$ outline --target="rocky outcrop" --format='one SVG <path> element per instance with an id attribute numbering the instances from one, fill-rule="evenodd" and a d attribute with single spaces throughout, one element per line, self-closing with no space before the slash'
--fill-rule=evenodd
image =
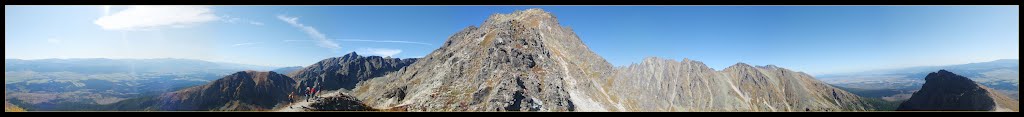
<path id="1" fill-rule="evenodd" d="M 331 97 L 327 97 L 316 103 L 313 103 L 308 111 L 378 111 L 378 110 L 371 108 L 367 105 L 355 98 L 344 94 L 339 94 Z"/>
<path id="2" fill-rule="evenodd" d="M 898 110 L 907 111 L 1018 111 L 1019 105 L 1017 101 L 999 93 L 983 85 L 980 85 L 972 80 L 945 70 L 929 73 L 925 78 L 926 82 L 922 87 L 920 91 L 914 93 L 910 99 L 900 105 Z"/>
<path id="3" fill-rule="evenodd" d="M 375 56 L 364 57 L 353 52 L 340 57 L 328 58 L 307 67 L 301 69 L 290 74 L 298 82 L 296 90 L 305 91 L 305 87 L 313 87 L 319 82 L 319 87 L 324 90 L 351 89 L 355 87 L 357 83 L 392 72 L 397 71 L 416 62 L 416 58 L 405 59 Z"/>
<path id="4" fill-rule="evenodd" d="M 156 110 L 177 111 L 205 111 L 210 110 L 233 111 L 244 111 L 267 110 L 271 109 L 280 104 L 292 102 L 288 95 L 294 91 L 295 81 L 291 78 L 287 76 L 273 72 L 242 71 L 224 77 L 205 85 L 189 88 L 166 94 L 157 100 L 160 100 L 155 106 Z"/>
<path id="5" fill-rule="evenodd" d="M 651 59 L 646 64 L 616 70 L 610 64 L 589 49 L 571 29 L 561 27 L 554 15 L 539 9 L 531 9 L 508 14 L 494 14 L 479 27 L 468 27 L 448 38 L 444 45 L 405 69 L 360 83 L 350 94 L 374 108 L 403 111 L 850 111 L 863 110 L 868 106 L 859 102 L 859 97 L 820 82 L 805 74 L 774 67 L 754 67 L 743 64 L 731 67 L 723 71 L 717 71 L 688 60 L 683 63 Z"/>

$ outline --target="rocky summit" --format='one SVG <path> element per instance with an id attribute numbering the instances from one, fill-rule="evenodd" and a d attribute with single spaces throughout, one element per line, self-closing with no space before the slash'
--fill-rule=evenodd
<path id="1" fill-rule="evenodd" d="M 695 61 L 676 62 L 650 58 L 641 64 L 618 69 L 590 50 L 570 28 L 562 27 L 554 15 L 539 9 L 529 9 L 508 14 L 494 14 L 478 27 L 470 26 L 454 34 L 438 49 L 404 69 L 360 83 L 349 93 L 373 108 L 385 110 L 414 111 L 858 111 L 870 107 L 860 102 L 860 97 L 820 82 L 808 75 L 772 66 L 758 67 L 740 64 L 718 72 Z"/>
<path id="2" fill-rule="evenodd" d="M 910 99 L 902 103 L 897 110 L 906 111 L 1018 111 L 1019 105 L 1017 101 L 1006 96 L 983 85 L 978 84 L 972 80 L 945 70 L 929 73 L 925 78 L 926 82 L 922 87 L 920 91 L 914 93 Z"/>
<path id="3" fill-rule="evenodd" d="M 553 15 L 538 9 L 532 9 L 509 14 L 494 14 L 479 27 L 468 27 L 452 36 L 439 48 L 407 68 L 391 74 L 365 82 L 355 89 L 352 94 L 375 108 L 414 111 L 573 111 L 577 109 L 579 99 L 588 100 L 582 90 L 593 90 L 576 84 L 589 84 L 590 78 L 600 77 L 609 72 L 611 65 L 589 50 L 570 29 L 561 27 Z"/>

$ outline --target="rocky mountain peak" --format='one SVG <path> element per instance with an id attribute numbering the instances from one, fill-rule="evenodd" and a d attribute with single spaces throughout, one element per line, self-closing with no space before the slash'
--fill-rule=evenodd
<path id="1" fill-rule="evenodd" d="M 1008 97 L 983 85 L 980 85 L 968 78 L 945 70 L 939 70 L 941 71 L 929 73 L 926 77 L 926 81 L 920 91 L 914 93 L 910 99 L 900 105 L 898 110 L 925 111 L 1018 111 L 1019 102 Z"/>
<path id="2" fill-rule="evenodd" d="M 597 82 L 583 79 L 600 78 L 610 73 L 611 65 L 589 50 L 574 33 L 559 26 L 554 16 L 540 9 L 532 9 L 505 14 L 494 14 L 478 28 L 469 27 L 452 35 L 444 45 L 405 69 L 386 76 L 369 80 L 355 89 L 353 95 L 377 108 L 400 108 L 411 111 L 462 111 L 466 110 L 487 111 L 573 111 L 577 105 L 588 108 L 598 108 L 590 96 L 597 93 L 585 94 L 596 90 L 593 84 Z"/>
<path id="3" fill-rule="evenodd" d="M 781 68 L 775 65 L 767 65 L 765 66 L 757 66 L 758 68 L 773 69 L 777 69 Z"/>
<path id="4" fill-rule="evenodd" d="M 355 52 L 349 52 L 351 53 L 346 54 L 340 58 L 342 58 L 342 60 L 353 60 L 361 57 L 363 57 L 359 55 Z"/>
<path id="5" fill-rule="evenodd" d="M 753 67 L 753 66 L 746 63 L 740 62 L 737 63 L 722 70 L 725 71 L 730 71 L 744 69 L 752 69 L 756 67 Z"/>
<path id="6" fill-rule="evenodd" d="M 548 12 L 538 8 L 529 9 L 518 11 L 508 14 L 492 14 L 487 20 L 484 24 L 500 23 L 505 22 L 510 22 L 508 21 L 516 22 L 535 23 L 538 21 L 544 21 L 548 22 L 557 24 L 557 20 L 555 16 Z"/>
<path id="7" fill-rule="evenodd" d="M 936 72 L 929 73 L 926 77 L 926 81 L 931 81 L 937 83 L 957 83 L 963 85 L 976 85 L 974 81 L 967 78 L 963 76 L 958 75 L 943 69 Z"/>

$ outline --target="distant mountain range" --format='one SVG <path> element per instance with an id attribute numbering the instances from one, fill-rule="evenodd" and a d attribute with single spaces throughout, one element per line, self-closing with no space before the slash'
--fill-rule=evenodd
<path id="1" fill-rule="evenodd" d="M 100 74 L 123 73 L 181 73 L 226 71 L 242 69 L 245 70 L 259 70 L 264 71 L 274 69 L 273 67 L 229 63 L 212 62 L 199 60 L 183 59 L 112 59 L 96 58 L 94 59 L 48 59 L 32 60 L 10 59 L 5 59 L 5 72 L 20 71 L 45 72 L 72 72 L 84 74 Z"/>
<path id="2" fill-rule="evenodd" d="M 111 104 L 128 99 L 160 94 L 206 83 L 237 71 L 248 70 L 268 70 L 274 67 L 212 62 L 198 60 L 178 59 L 49 59 L 33 60 L 5 59 L 5 99 L 9 99 L 13 103 L 32 110 L 48 111 L 77 110 L 88 105 L 96 105 Z"/>
<path id="3" fill-rule="evenodd" d="M 361 56 L 353 52 L 340 57 L 329 58 L 304 68 L 298 69 L 291 67 L 275 69 L 279 71 L 290 69 L 294 70 L 290 76 L 272 71 L 267 72 L 251 71 L 241 71 L 228 75 L 209 83 L 155 96 L 135 98 L 112 104 L 97 106 L 103 110 L 138 111 L 204 111 L 208 110 L 219 111 L 264 111 L 281 108 L 295 101 L 304 99 L 305 87 L 319 86 L 317 90 L 347 90 L 345 86 L 358 84 L 362 81 L 400 69 L 416 61 L 416 59 L 387 58 L 378 56 Z M 366 106 L 358 106 L 362 103 L 344 95 L 326 98 L 323 103 L 308 105 L 316 109 L 349 110 L 374 110 Z"/>
<path id="4" fill-rule="evenodd" d="M 1012 112 L 1019 111 L 1019 102 L 985 86 L 977 83 L 966 77 L 955 74 L 945 70 L 939 70 L 941 71 L 929 73 L 925 78 L 927 82 L 923 86 L 921 90 L 915 93 L 908 101 L 904 102 L 899 106 L 898 110 L 915 111 L 999 111 Z"/>
<path id="5" fill-rule="evenodd" d="M 945 66 L 937 66 L 915 67 L 900 69 L 876 70 L 863 72 L 825 75 L 818 76 L 821 80 L 834 85 L 861 91 L 853 91 L 861 95 L 868 95 L 881 96 L 879 98 L 887 98 L 891 101 L 904 100 L 912 93 L 921 88 L 925 81 L 924 77 L 934 71 L 945 69 L 946 70 L 969 78 L 981 84 L 1006 94 L 1015 99 L 1019 99 L 1019 60 L 1015 59 L 1004 59 L 995 61 Z"/>
<path id="6" fill-rule="evenodd" d="M 293 66 L 291 67 L 285 67 L 279 68 L 272 70 L 271 71 L 282 74 L 291 74 L 291 73 L 302 69 L 304 67 L 300 66 Z"/>

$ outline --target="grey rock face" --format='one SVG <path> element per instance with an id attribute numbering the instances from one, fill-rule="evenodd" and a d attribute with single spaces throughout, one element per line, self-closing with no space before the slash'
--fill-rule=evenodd
<path id="1" fill-rule="evenodd" d="M 901 104 L 898 110 L 919 111 L 1018 111 L 1018 102 L 973 81 L 972 80 L 945 70 L 930 73 L 926 77 L 926 82 L 918 92 L 914 93 L 912 97 L 907 101 Z"/>
<path id="2" fill-rule="evenodd" d="M 336 57 L 323 60 L 317 63 L 301 69 L 290 74 L 298 82 L 296 90 L 301 91 L 305 91 L 305 87 L 313 87 L 319 82 L 320 90 L 353 89 L 357 83 L 392 72 L 396 71 L 414 63 L 417 59 L 386 58 L 378 56 L 371 56 L 365 57 L 353 52 L 340 57 Z"/>
<path id="3" fill-rule="evenodd" d="M 468 27 L 452 36 L 441 47 L 411 66 L 397 72 L 365 82 L 352 91 L 354 95 L 369 105 L 383 109 L 395 108 L 408 111 L 572 111 L 576 108 L 571 98 L 575 95 L 569 92 L 577 85 L 567 85 L 568 79 L 589 79 L 591 74 L 609 73 L 596 70 L 610 70 L 610 65 L 588 49 L 581 42 L 569 29 L 560 27 L 551 14 L 536 9 L 516 12 L 512 14 L 495 14 L 480 27 Z"/>
<path id="4" fill-rule="evenodd" d="M 859 103 L 859 97 L 817 81 L 805 74 L 774 67 L 753 67 L 743 64 L 721 71 L 716 71 L 694 61 L 674 62 L 652 59 L 642 65 L 615 70 L 610 64 L 593 52 L 568 28 L 560 27 L 554 15 L 539 9 L 531 9 L 508 14 L 494 14 L 479 27 L 468 27 L 450 37 L 441 47 L 405 69 L 360 83 L 351 94 L 374 108 L 389 110 L 414 111 L 844 111 L 863 110 L 866 105 Z"/>
<path id="5" fill-rule="evenodd" d="M 332 97 L 328 97 L 319 102 L 311 104 L 309 111 L 378 111 L 378 110 L 371 108 L 363 103 L 363 102 L 348 95 L 340 94 Z"/>
<path id="6" fill-rule="evenodd" d="M 616 94 L 612 105 L 617 105 L 625 111 L 861 111 L 870 106 L 861 102 L 860 97 L 818 81 L 806 74 L 785 69 L 770 65 L 756 67 L 741 63 L 732 66 L 718 72 L 706 66 L 700 62 L 687 59 L 679 62 L 652 57 L 644 60 L 644 62 L 617 69 L 615 79 L 610 79 L 602 87 L 608 87 L 610 94 Z"/>
<path id="7" fill-rule="evenodd" d="M 242 71 L 226 76 L 223 78 L 212 82 L 206 85 L 198 86 L 166 94 L 159 99 L 160 101 L 154 106 L 157 110 L 180 111 L 201 111 L 212 110 L 235 111 L 268 110 L 280 104 L 291 102 L 287 94 L 291 93 L 296 82 L 289 77 L 273 72 Z"/>

